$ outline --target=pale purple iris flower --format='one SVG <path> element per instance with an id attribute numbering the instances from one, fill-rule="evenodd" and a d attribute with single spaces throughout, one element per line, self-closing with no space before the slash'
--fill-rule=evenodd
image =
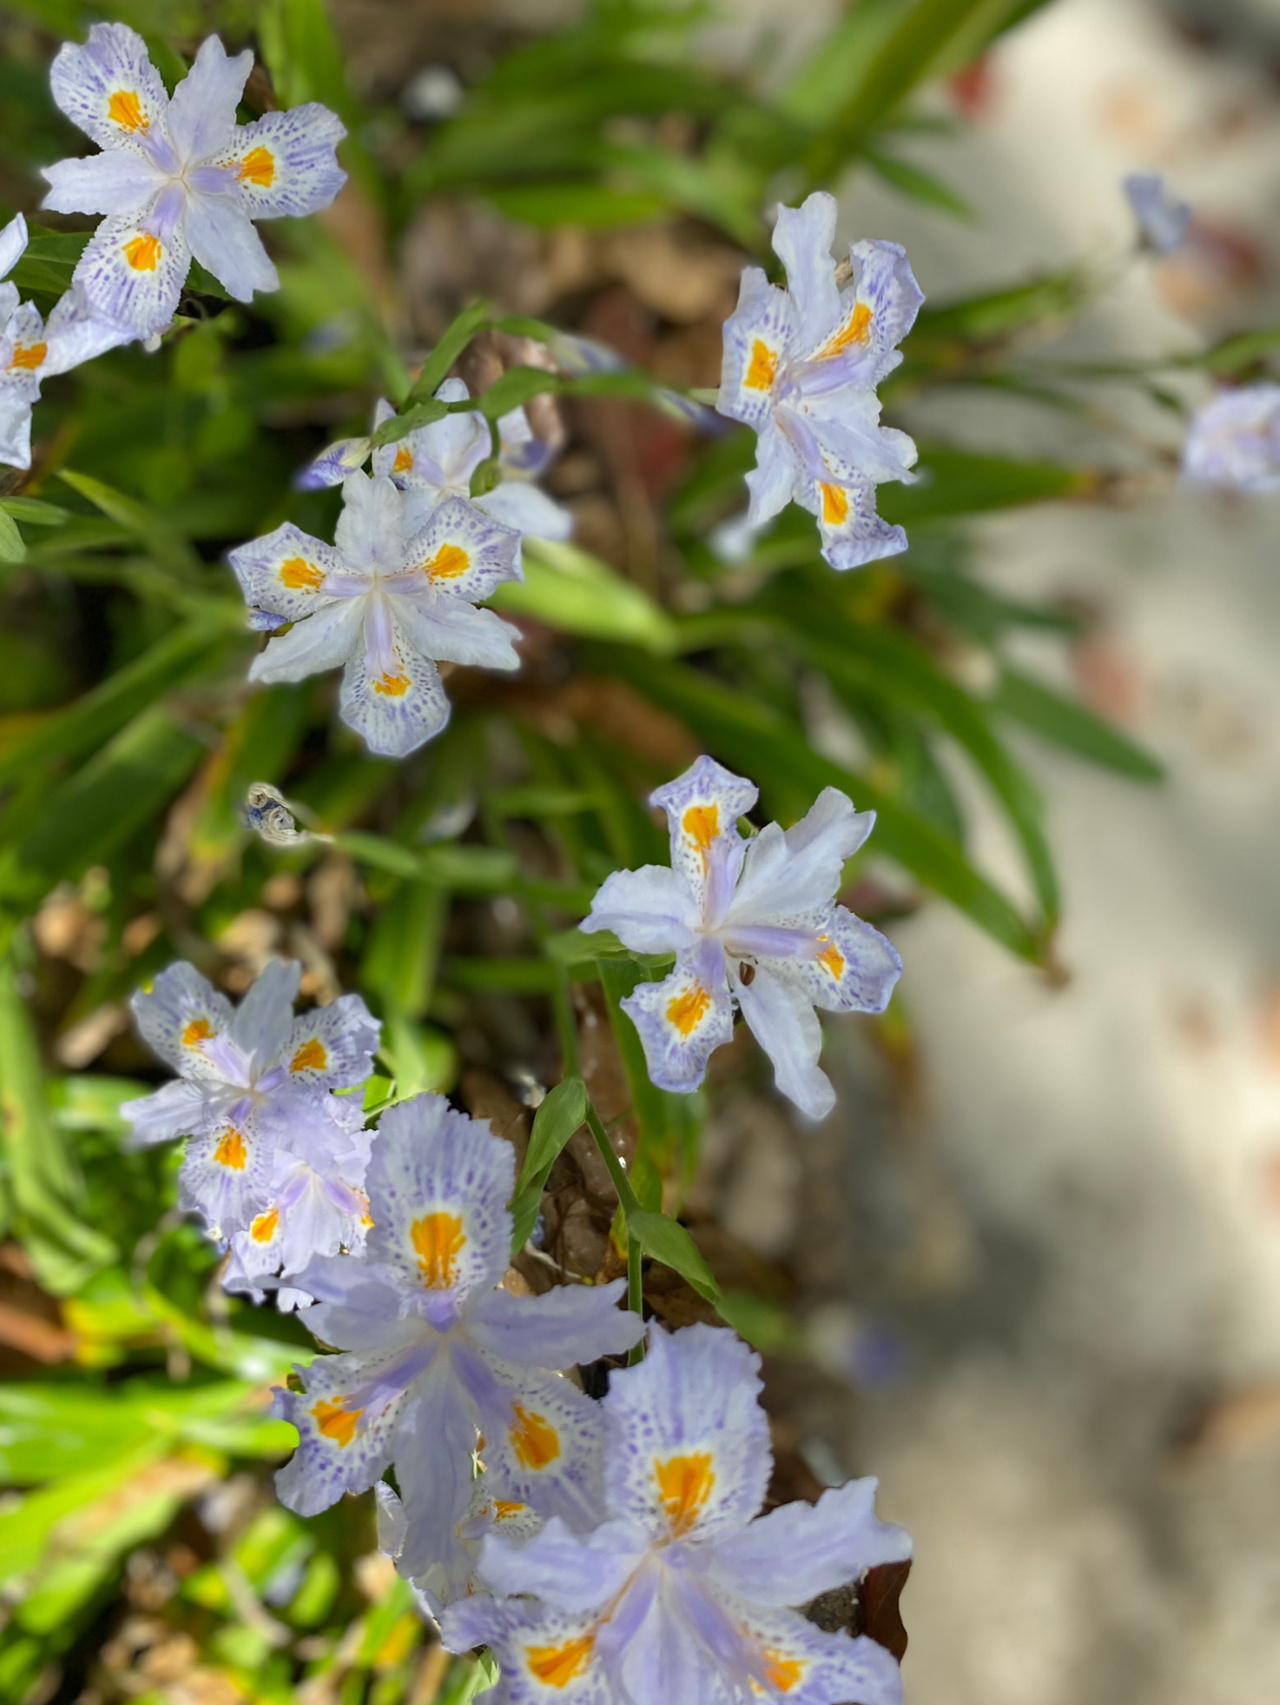
<path id="1" fill-rule="evenodd" d="M 875 485 L 889 480 L 911 481 L 917 448 L 906 433 L 881 426 L 877 384 L 903 360 L 897 346 L 912 326 L 923 298 L 902 247 L 886 241 L 862 241 L 850 245 L 851 279 L 842 286 L 830 251 L 836 224 L 836 201 L 827 192 L 814 192 L 799 209 L 779 207 L 772 245 L 786 267 L 787 289 L 771 285 L 762 269 L 750 266 L 743 273 L 737 309 L 724 326 L 723 370 L 717 406 L 721 413 L 752 427 L 758 433 L 757 466 L 748 476 L 750 524 L 761 527 L 793 500 L 817 516 L 823 555 L 837 569 L 849 569 L 907 549 L 905 532 L 880 520 L 875 509 Z"/>
<path id="2" fill-rule="evenodd" d="M 604 1408 L 604 1519 L 592 1532 L 576 1534 L 555 1517 L 521 1545 L 494 1533 L 484 1541 L 478 1574 L 497 1598 L 460 1601 L 442 1618 L 444 1644 L 456 1652 L 489 1643 L 501 1667 L 492 1705 L 637 1705 L 750 1705 L 783 1699 L 791 1705 L 898 1705 L 901 1676 L 893 1655 L 869 1638 L 822 1631 L 791 1608 L 855 1580 L 869 1567 L 910 1557 L 909 1536 L 874 1516 L 875 1480 L 862 1479 L 825 1492 L 817 1504 L 791 1503 L 760 1517 L 771 1469 L 768 1420 L 760 1404 L 759 1357 L 727 1330 L 697 1324 L 670 1335 L 653 1322 L 644 1363 L 612 1374 Z"/>
<path id="3" fill-rule="evenodd" d="M 1267 380 L 1225 389 L 1192 417 L 1185 440 L 1182 472 L 1188 482 L 1244 491 L 1265 491 L 1280 488 L 1280 385 Z"/>
<path id="4" fill-rule="evenodd" d="M 169 98 L 140 35 L 122 23 L 94 24 L 85 45 L 64 44 L 50 75 L 55 103 L 103 151 L 43 169 L 51 187 L 42 205 L 60 213 L 105 214 L 73 275 L 93 308 L 144 338 L 161 331 L 173 318 L 193 257 L 239 301 L 279 287 L 278 275 L 253 225 L 254 219 L 308 214 L 330 204 L 346 179 L 334 155 L 345 128 L 334 114 L 316 102 L 267 115 L 246 126 L 237 125 L 237 107 L 254 60 L 250 51 L 229 58 L 217 36 L 206 38 L 189 73 Z"/>
<path id="5" fill-rule="evenodd" d="M 151 989 L 135 994 L 132 1005 L 142 1039 L 180 1075 L 157 1092 L 122 1104 L 121 1113 L 132 1124 L 132 1146 L 147 1146 L 185 1136 L 188 1141 L 179 1177 L 180 1205 L 202 1215 L 214 1237 L 231 1238 L 269 1208 L 277 1178 L 276 1157 L 281 1147 L 306 1142 L 305 1124 L 318 1118 L 333 1120 L 352 1141 L 351 1123 L 362 1124 L 359 1106 L 336 1101 L 332 1108 L 314 1106 L 328 1091 L 356 1086 L 368 1076 L 380 1029 L 359 996 L 349 995 L 295 1017 L 293 1005 L 302 972 L 298 964 L 275 960 L 262 971 L 237 1009 L 188 963 L 180 962 L 160 973 Z"/>
<path id="6" fill-rule="evenodd" d="M 531 483 L 545 469 L 552 448 L 534 435 L 523 407 L 498 420 L 500 482 L 487 493 L 471 497 L 471 479 L 480 463 L 493 454 L 489 424 L 479 410 L 454 413 L 416 429 L 393 443 L 374 448 L 370 437 L 336 441 L 309 465 L 297 482 L 302 490 L 337 485 L 372 456 L 373 474 L 390 478 L 406 495 L 410 526 L 421 526 L 441 503 L 452 497 L 468 501 L 489 518 L 523 536 L 560 540 L 569 538 L 574 527 L 571 513 Z M 434 393 L 439 402 L 454 403 L 469 400 L 470 390 L 462 379 L 448 378 Z M 374 411 L 374 429 L 395 416 L 391 404 L 381 399 Z"/>
<path id="7" fill-rule="evenodd" d="M 78 289 L 67 291 L 53 308 L 46 323 L 33 303 L 21 301 L 17 287 L 7 278 L 28 247 L 28 231 L 20 213 L 0 233 L 0 357 L 0 463 L 23 469 L 30 468 L 32 409 L 40 395 L 42 380 L 65 372 L 114 347 L 131 341 L 135 333 L 95 313 Z"/>
<path id="8" fill-rule="evenodd" d="M 777 1087 L 807 1115 L 819 1119 L 834 1107 L 835 1091 L 817 1063 L 823 1038 L 816 1010 L 883 1012 L 902 969 L 899 955 L 883 935 L 835 901 L 844 862 L 862 846 L 874 825 L 874 812 L 857 814 L 847 796 L 828 787 L 805 817 L 786 832 L 775 822 L 747 841 L 738 830 L 738 819 L 756 804 L 757 787 L 703 755 L 684 775 L 655 791 L 650 800 L 668 816 L 672 864 L 612 873 L 597 893 L 582 931 L 610 930 L 636 954 L 676 954 L 676 968 L 662 981 L 641 984 L 622 1004 L 639 1031 L 651 1078 L 660 1088 L 689 1093 L 703 1081 L 709 1055 L 732 1037 L 735 1004 L 774 1065 Z"/>
<path id="9" fill-rule="evenodd" d="M 443 729 L 450 709 L 435 661 L 443 660 L 503 670 L 518 669 L 517 629 L 476 604 L 505 581 L 519 579 L 518 535 L 458 497 L 445 498 L 424 520 L 413 517 L 407 498 L 389 478 L 356 471 L 343 481 L 343 507 L 332 548 L 288 523 L 228 554 L 250 608 L 250 625 L 263 630 L 291 624 L 288 632 L 272 638 L 250 667 L 250 679 L 268 682 L 294 681 L 344 665 L 339 713 L 375 753 L 404 757 Z"/>
<path id="10" fill-rule="evenodd" d="M 326 1508 L 347 1491 L 363 1491 L 393 1466 L 404 1507 L 397 1566 L 411 1580 L 441 1571 L 443 1584 L 465 1580 L 472 1566 L 459 1531 L 473 1496 L 473 1463 L 483 1435 L 483 1461 L 502 1497 L 583 1526 L 593 1523 L 598 1502 L 597 1406 L 557 1370 L 629 1349 L 644 1332 L 640 1319 L 616 1307 L 626 1283 L 557 1288 L 541 1296 L 513 1295 L 498 1288 L 508 1264 L 513 1223 L 507 1206 L 515 1181 L 514 1151 L 482 1122 L 454 1111 L 441 1096 L 425 1094 L 391 1108 L 380 1121 L 365 1182 L 371 1221 L 364 1253 L 315 1261 L 297 1277 L 298 1286 L 320 1300 L 299 1315 L 319 1339 L 345 1353 L 319 1357 L 297 1373 L 305 1391 L 279 1391 L 278 1410 L 300 1433 L 297 1452 L 275 1481 L 284 1504 L 304 1515 Z"/>
<path id="11" fill-rule="evenodd" d="M 1174 196 L 1162 175 L 1155 173 L 1133 173 L 1123 178 L 1123 188 L 1143 242 L 1158 255 L 1166 255 L 1180 247 L 1185 240 L 1192 217 L 1192 207 Z"/>

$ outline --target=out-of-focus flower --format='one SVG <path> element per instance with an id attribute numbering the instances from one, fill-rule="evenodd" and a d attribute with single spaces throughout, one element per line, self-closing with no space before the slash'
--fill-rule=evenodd
<path id="1" fill-rule="evenodd" d="M 518 1541 L 533 1537 L 543 1526 L 544 1518 L 527 1503 L 502 1497 L 491 1472 L 484 1471 L 476 1479 L 465 1515 L 455 1528 L 457 1542 L 444 1561 L 434 1563 L 409 1581 L 421 1608 L 438 1622 L 449 1604 L 488 1590 L 475 1573 L 484 1539 L 493 1532 Z M 399 1565 L 409 1533 L 409 1515 L 403 1502 L 386 1481 L 379 1481 L 376 1485 L 378 1548 Z M 602 1439 L 602 1422 L 591 1431 L 597 1443 Z"/>
<path id="2" fill-rule="evenodd" d="M 283 1502 L 303 1515 L 316 1513 L 348 1491 L 365 1490 L 393 1465 L 407 1517 L 398 1567 L 413 1579 L 438 1566 L 447 1580 L 465 1580 L 472 1565 L 458 1531 L 472 1497 L 473 1461 L 482 1433 L 485 1462 L 505 1498 L 583 1524 L 595 1519 L 597 1405 L 554 1370 L 629 1348 L 643 1332 L 641 1321 L 616 1307 L 625 1282 L 518 1297 L 496 1288 L 507 1266 L 513 1228 L 507 1204 L 514 1184 L 513 1148 L 435 1095 L 420 1095 L 389 1110 L 380 1122 L 366 1179 L 371 1221 L 363 1257 L 343 1256 L 315 1262 L 297 1277 L 299 1286 L 320 1300 L 300 1316 L 320 1340 L 347 1353 L 319 1358 L 298 1372 L 305 1392 L 280 1391 L 277 1409 L 299 1429 L 299 1449 L 275 1482 Z"/>
<path id="3" fill-rule="evenodd" d="M 472 474 L 491 453 L 492 443 L 488 423 L 479 411 L 458 412 L 419 428 L 391 444 L 374 448 L 369 438 L 341 440 L 328 447 L 307 469 L 298 484 L 305 490 L 336 484 L 371 457 L 374 475 L 389 477 L 406 495 L 410 529 L 422 526 L 440 504 L 451 497 L 466 500 L 492 519 L 522 535 L 567 540 L 574 528 L 571 514 L 530 482 L 544 465 L 535 452 L 541 441 L 536 438 L 521 407 L 499 419 L 501 482 L 487 493 L 470 496 Z M 462 379 L 446 379 L 435 393 L 436 400 L 450 404 L 469 400 L 470 391 Z M 374 414 L 374 429 L 395 416 L 390 403 L 380 399 Z"/>
<path id="4" fill-rule="evenodd" d="M 1183 475 L 1191 482 L 1241 490 L 1270 490 L 1280 486 L 1280 385 L 1265 381 L 1227 389 L 1194 415 L 1189 425 L 1183 452 Z"/>
<path id="5" fill-rule="evenodd" d="M 132 1144 L 145 1146 L 186 1136 L 188 1140 L 180 1176 L 181 1205 L 201 1213 L 215 1236 L 231 1237 L 271 1203 L 277 1148 L 302 1139 L 298 1123 L 319 1116 L 343 1119 L 342 1103 L 317 1113 L 314 1104 L 330 1090 L 355 1086 L 367 1076 L 380 1031 L 360 996 L 349 995 L 296 1017 L 292 1009 L 302 971 L 298 963 L 269 962 L 237 1009 L 188 963 L 179 962 L 158 975 L 150 991 L 136 993 L 132 1003 L 141 1037 L 180 1076 L 155 1093 L 122 1104 L 121 1113 L 132 1124 Z"/>
<path id="6" fill-rule="evenodd" d="M 815 191 L 798 209 L 779 207 L 772 245 L 786 267 L 787 289 L 771 285 L 759 267 L 744 270 L 737 309 L 725 325 L 719 411 L 750 426 L 758 433 L 757 466 L 748 476 L 751 523 L 760 527 L 793 499 L 817 516 L 824 556 L 837 569 L 851 568 L 906 549 L 906 534 L 875 514 L 875 485 L 887 480 L 910 480 L 917 449 L 908 434 L 879 425 L 878 383 L 902 361 L 897 346 L 912 326 L 923 298 L 902 248 L 890 242 L 861 241 L 851 245 L 852 281 L 841 287 L 830 251 L 835 232 L 836 202 L 828 193 Z"/>
<path id="7" fill-rule="evenodd" d="M 254 59 L 248 50 L 230 59 L 216 35 L 203 41 L 191 70 L 170 99 L 139 35 L 125 24 L 94 24 L 86 45 L 64 44 L 53 64 L 51 79 L 55 103 L 103 152 L 44 168 L 51 187 L 43 206 L 59 212 L 105 214 L 73 276 L 94 309 L 145 337 L 163 328 L 175 312 L 193 256 L 238 300 L 249 301 L 256 290 L 275 290 L 280 281 L 251 221 L 261 218 L 308 214 L 330 204 L 345 180 L 334 151 L 346 130 L 335 115 L 316 102 L 267 115 L 247 126 L 236 125 L 237 106 Z"/>
<path id="8" fill-rule="evenodd" d="M 520 534 L 492 520 L 463 499 L 446 498 L 421 525 L 410 526 L 405 495 L 387 478 L 356 472 L 346 477 L 334 548 L 308 536 L 291 523 L 230 553 L 229 559 L 241 583 L 254 627 L 269 630 L 291 622 L 289 633 L 272 639 L 251 665 L 250 679 L 272 682 L 292 681 L 345 664 L 339 712 L 374 752 L 403 757 L 439 732 L 448 720 L 449 705 L 435 662 L 440 659 L 504 670 L 518 668 L 517 629 L 474 605 L 505 581 L 521 578 L 516 558 Z"/>
<path id="9" fill-rule="evenodd" d="M 1175 199 L 1162 175 L 1154 173 L 1133 173 L 1123 178 L 1123 188 L 1143 241 L 1158 254 L 1167 254 L 1178 248 L 1184 241 L 1192 215 L 1191 205 Z"/>
<path id="10" fill-rule="evenodd" d="M 908 1558 L 912 1548 L 906 1532 L 874 1516 L 875 1480 L 863 1479 L 826 1492 L 815 1506 L 793 1502 L 760 1517 L 771 1468 L 768 1423 L 760 1404 L 759 1357 L 726 1330 L 696 1324 L 670 1336 L 654 1323 L 644 1363 L 613 1374 L 605 1400 L 605 1519 L 593 1532 L 578 1536 L 554 1518 L 522 1545 L 493 1534 L 484 1541 L 479 1574 L 494 1593 L 511 1595 L 505 1602 L 475 1598 L 454 1605 L 442 1619 L 445 1644 L 457 1652 L 488 1642 L 502 1666 L 493 1705 L 670 1705 L 676 1700 L 718 1705 L 785 1699 L 804 1705 L 898 1705 L 902 1679 L 892 1654 L 867 1637 L 823 1632 L 791 1609 L 881 1563 Z"/>
<path id="11" fill-rule="evenodd" d="M 653 792 L 651 802 L 666 811 L 670 831 L 671 867 L 650 866 L 611 874 L 596 895 L 582 931 L 612 930 L 630 950 L 647 954 L 676 953 L 676 968 L 661 982 L 641 984 L 622 1004 L 639 1031 L 651 1077 L 661 1088 L 687 1092 L 701 1084 L 709 1054 L 732 1037 L 734 1002 L 774 1065 L 777 1087 L 811 1117 L 823 1117 L 835 1103 L 834 1090 L 817 1063 L 822 1041 L 816 1010 L 882 1012 L 901 972 L 900 957 L 883 935 L 835 901 L 844 862 L 858 850 L 874 826 L 874 812 L 856 814 L 848 797 L 829 787 L 802 820 L 786 832 L 776 822 L 748 841 L 738 832 L 737 819 L 756 804 L 757 787 L 703 755 L 683 776 Z"/>
<path id="12" fill-rule="evenodd" d="M 62 373 L 134 338 L 133 331 L 97 315 L 77 289 L 66 292 L 52 310 L 47 324 L 33 303 L 20 301 L 18 289 L 7 278 L 27 248 L 28 232 L 20 213 L 0 233 L 0 318 L 0 462 L 23 469 L 29 467 L 32 410 L 44 379 Z"/>

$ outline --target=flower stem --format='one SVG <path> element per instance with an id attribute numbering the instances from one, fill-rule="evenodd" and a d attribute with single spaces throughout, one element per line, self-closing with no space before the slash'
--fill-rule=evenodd
<path id="1" fill-rule="evenodd" d="M 627 1245 L 628 1308 L 643 1318 L 643 1300 L 640 1244 L 630 1230 L 629 1215 L 641 1207 L 628 1179 L 624 1168 L 592 1103 L 588 1100 L 586 1117 L 589 1130 L 608 1169 L 620 1202 L 624 1218 L 628 1222 Z M 628 1365 L 634 1365 L 643 1359 L 643 1341 L 629 1352 Z"/>

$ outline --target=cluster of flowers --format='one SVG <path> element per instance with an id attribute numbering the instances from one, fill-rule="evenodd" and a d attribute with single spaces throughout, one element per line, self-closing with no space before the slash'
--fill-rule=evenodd
<path id="1" fill-rule="evenodd" d="M 188 964 L 174 965 L 133 1002 L 142 1036 L 180 1075 L 154 1094 L 124 1106 L 137 1144 L 187 1137 L 179 1198 L 231 1252 L 223 1283 L 296 1309 L 321 1344 L 337 1350 L 295 1370 L 297 1388 L 278 1392 L 277 1411 L 297 1427 L 300 1447 L 276 1480 L 282 1501 L 305 1515 L 375 1485 L 381 1541 L 458 1652 L 487 1642 L 502 1663 L 498 1700 L 658 1705 L 680 1696 L 730 1705 L 758 1697 L 896 1705 L 901 1686 L 896 1661 L 872 1640 L 822 1632 L 794 1612 L 818 1594 L 911 1552 L 906 1533 L 875 1519 L 871 1479 L 759 1518 L 771 1461 L 755 1356 L 728 1329 L 694 1326 L 670 1335 L 651 1324 L 645 1362 L 611 1375 L 608 1395 L 597 1403 L 564 1371 L 633 1349 L 646 1333 L 640 1316 L 619 1310 L 624 1281 L 521 1295 L 504 1288 L 512 1241 L 513 1148 L 435 1094 L 392 1106 L 369 1133 L 353 1089 L 367 1076 L 379 1029 L 357 996 L 294 1017 L 298 968 L 271 963 L 236 1009 Z M 882 1011 L 901 968 L 891 944 L 835 901 L 845 859 L 863 843 L 874 821 L 830 789 L 799 824 L 743 837 L 738 821 L 756 802 L 756 788 L 706 757 L 652 796 L 669 817 L 672 864 L 609 876 L 584 927 L 615 930 L 636 952 L 677 954 L 675 970 L 628 1001 L 656 1083 L 687 1092 L 701 1082 L 711 1050 L 731 1037 L 735 999 L 775 1063 L 779 1088 L 809 1113 L 827 1112 L 835 1097 L 816 1063 L 821 1035 L 814 1008 Z"/>

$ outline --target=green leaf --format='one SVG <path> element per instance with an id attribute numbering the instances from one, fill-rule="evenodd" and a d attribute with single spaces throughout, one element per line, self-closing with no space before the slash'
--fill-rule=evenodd
<path id="1" fill-rule="evenodd" d="M 500 613 L 532 617 L 564 632 L 593 638 L 626 641 L 656 652 L 670 652 L 675 646 L 675 629 L 666 613 L 640 587 L 623 579 L 600 559 L 569 543 L 529 538 L 524 543 L 524 581 L 502 584 L 489 602 Z"/>
<path id="2" fill-rule="evenodd" d="M 21 496 L 10 496 L 0 500 L 0 508 L 17 520 L 36 526 L 61 527 L 70 519 L 70 511 L 42 500 Z"/>
<path id="3" fill-rule="evenodd" d="M 616 227 L 656 219 L 668 210 L 662 197 L 646 190 L 626 191 L 579 179 L 555 179 L 536 183 L 490 186 L 485 197 L 506 216 L 548 229 L 576 225 L 591 228 Z"/>
<path id="4" fill-rule="evenodd" d="M 669 1216 L 643 1209 L 633 1209 L 626 1217 L 627 1230 L 641 1246 L 645 1253 L 677 1272 L 705 1299 L 716 1303 L 721 1295 L 720 1288 L 688 1230 Z"/>
<path id="5" fill-rule="evenodd" d="M 491 311 L 488 303 L 480 301 L 463 310 L 448 327 L 423 365 L 422 369 L 409 394 L 408 403 L 412 405 L 432 400 L 436 391 L 447 376 L 450 368 L 485 323 Z"/>
<path id="6" fill-rule="evenodd" d="M 1021 284 L 924 306 L 906 343 L 909 357 L 915 347 L 938 339 L 985 340 L 1004 337 L 1031 326 L 1062 319 L 1078 308 L 1089 292 L 1089 277 L 1077 266 Z"/>
<path id="7" fill-rule="evenodd" d="M 1087 496 L 1100 483 L 1093 471 L 1052 463 L 973 454 L 939 446 L 921 445 L 918 484 L 885 484 L 877 489 L 877 503 L 881 515 L 892 523 L 908 525 L 924 520 L 988 511 L 1031 503 Z"/>
<path id="8" fill-rule="evenodd" d="M 58 477 L 110 518 L 140 540 L 159 563 L 188 577 L 198 568 L 199 560 L 192 548 L 164 519 L 145 505 L 96 478 L 64 467 L 58 470 Z"/>
<path id="9" fill-rule="evenodd" d="M 1164 779 L 1165 767 L 1153 756 L 1077 702 L 1070 700 L 1015 670 L 1005 669 L 991 707 L 999 714 L 1017 722 L 1049 740 L 1100 765 L 1141 780 L 1156 781 Z"/>
<path id="10" fill-rule="evenodd" d="M 588 1099 L 584 1082 L 580 1077 L 572 1076 L 564 1079 L 550 1090 L 536 1111 L 528 1147 L 517 1185 L 517 1190 L 523 1190 L 539 1179 L 544 1182 L 554 1161 L 573 1135 L 585 1123 Z"/>
<path id="11" fill-rule="evenodd" d="M 29 224 L 29 245 L 8 277 L 22 295 L 37 294 L 60 296 L 71 286 L 73 273 L 89 240 L 90 233 L 71 233 L 57 232 Z"/>
<path id="12" fill-rule="evenodd" d="M 19 563 L 26 558 L 26 545 L 11 513 L 5 508 L 0 506 L 0 562 Z"/>
<path id="13" fill-rule="evenodd" d="M 972 205 L 944 182 L 926 170 L 897 156 L 868 148 L 863 152 L 867 163 L 885 182 L 913 199 L 967 220 L 976 219 L 976 212 Z"/>

